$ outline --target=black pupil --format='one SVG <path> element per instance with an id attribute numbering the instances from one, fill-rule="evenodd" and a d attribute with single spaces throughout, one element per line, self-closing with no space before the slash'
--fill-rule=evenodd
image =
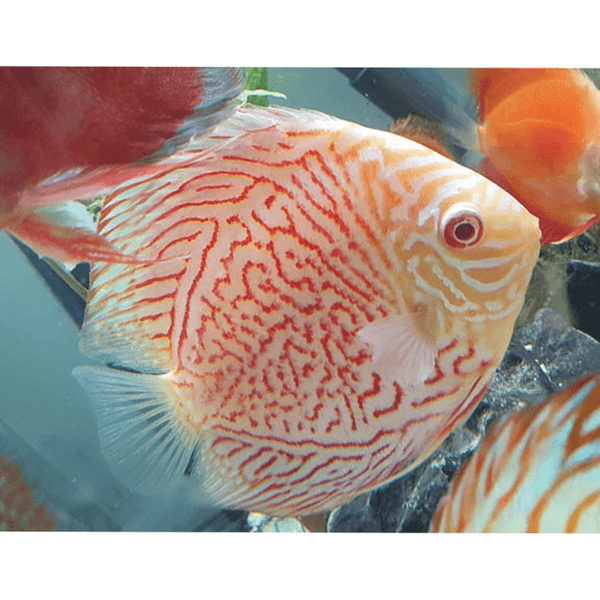
<path id="1" fill-rule="evenodd" d="M 455 227 L 454 232 L 456 239 L 464 242 L 472 239 L 475 234 L 475 229 L 474 225 L 470 222 L 466 221 L 459 224 Z"/>

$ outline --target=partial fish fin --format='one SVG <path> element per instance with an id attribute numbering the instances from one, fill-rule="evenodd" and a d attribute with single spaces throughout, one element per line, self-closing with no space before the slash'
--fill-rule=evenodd
<path id="1" fill-rule="evenodd" d="M 383 377 L 396 382 L 401 385 L 418 385 L 424 382 L 434 369 L 436 356 L 436 348 L 434 343 L 425 339 L 423 335 L 416 328 L 411 315 L 389 317 L 370 323 L 358 331 L 359 338 L 371 346 L 373 354 L 373 369 Z"/>
<path id="2" fill-rule="evenodd" d="M 76 367 L 73 374 L 91 401 L 96 417 L 101 448 L 111 470 L 123 484 L 134 492 L 149 495 L 172 494 L 191 487 L 198 488 L 201 484 L 198 474 L 198 465 L 201 460 L 198 436 L 187 429 L 184 422 L 174 411 L 176 389 L 167 381 L 159 376 L 141 374 L 100 367 Z"/>
<path id="3" fill-rule="evenodd" d="M 452 154 L 445 148 L 443 139 L 444 135 L 441 125 L 415 115 L 410 115 L 406 118 L 397 120 L 392 126 L 390 131 L 400 136 L 405 137 L 423 145 L 432 150 L 452 160 L 453 160 Z"/>
<path id="4" fill-rule="evenodd" d="M 133 182 L 137 179 L 157 175 L 170 168 L 160 164 L 134 164 L 136 165 L 104 167 L 89 169 L 78 169 L 58 174 L 41 182 L 38 186 L 23 191 L 19 198 L 19 211 L 23 213 L 35 210 L 48 205 L 58 204 L 74 200 L 86 200 L 105 195 L 118 186 L 127 182 Z"/>
<path id="5" fill-rule="evenodd" d="M 146 160 L 153 161 L 165 157 L 180 149 L 193 138 L 201 136 L 205 134 L 234 113 L 241 103 L 245 82 L 245 69 L 238 68 L 212 67 L 200 69 L 203 90 L 202 101 L 196 105 L 192 114 L 186 118 L 179 128 L 176 136 L 166 141 L 160 150 Z"/>
<path id="6" fill-rule="evenodd" d="M 210 134 L 193 139 L 188 145 L 175 155 L 167 157 L 161 164 L 179 165 L 190 159 L 197 160 L 205 155 L 208 157 L 245 136 L 258 131 L 262 131 L 291 124 L 302 124 L 307 126 L 324 127 L 334 127 L 345 121 L 334 116 L 310 109 L 297 109 L 272 105 L 267 107 L 262 107 L 251 105 L 247 105 L 239 109 L 230 117 L 217 125 Z"/>
<path id="7" fill-rule="evenodd" d="M 72 270 L 79 262 L 143 263 L 135 257 L 123 254 L 115 249 L 111 243 L 94 231 L 93 218 L 79 202 L 69 202 L 38 209 L 22 219 L 11 222 L 6 229 L 41 256 L 51 258 L 63 264 L 67 270 Z"/>
<path id="8" fill-rule="evenodd" d="M 462 149 L 477 153 L 479 152 L 478 126 L 475 100 L 467 87 L 456 81 L 441 69 L 416 69 L 401 69 L 404 85 L 400 91 L 406 98 L 409 104 L 433 122 L 440 123 L 446 136 L 445 147 L 450 143 Z"/>
<path id="9" fill-rule="evenodd" d="M 542 231 L 542 235 L 541 244 L 559 244 L 568 241 L 577 237 L 586 231 L 600 220 L 600 215 L 595 215 L 587 221 L 583 223 L 573 230 L 569 227 L 566 227 L 562 224 L 560 224 L 540 218 L 540 227 Z"/>

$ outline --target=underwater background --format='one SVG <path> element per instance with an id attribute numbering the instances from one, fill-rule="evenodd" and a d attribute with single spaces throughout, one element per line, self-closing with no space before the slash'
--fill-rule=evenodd
<path id="1" fill-rule="evenodd" d="M 113 477 L 100 454 L 96 424 L 90 404 L 71 373 L 75 366 L 90 364 L 78 351 L 78 326 L 5 231 L 0 232 L 0 262 L 2 269 L 0 280 L 0 355 L 3 375 L 0 379 L 0 454 L 19 465 L 24 478 L 34 489 L 35 499 L 48 507 L 59 530 L 92 531 L 247 531 L 246 513 L 191 506 L 132 494 Z M 267 84 L 270 90 L 284 94 L 288 98 L 268 97 L 269 104 L 314 109 L 376 129 L 389 130 L 395 119 L 415 111 L 415 106 L 403 106 L 393 94 L 394 69 L 274 68 L 269 68 Z M 595 262 L 598 250 L 596 239 L 598 226 L 576 239 L 560 246 L 543 248 L 517 329 L 532 322 L 539 308 L 551 308 L 561 314 L 568 324 L 595 335 Z M 443 69 L 444 73 L 459 82 L 466 77 L 466 69 Z"/>

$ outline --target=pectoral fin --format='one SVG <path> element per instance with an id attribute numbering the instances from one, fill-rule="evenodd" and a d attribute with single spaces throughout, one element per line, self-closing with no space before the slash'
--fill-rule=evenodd
<path id="1" fill-rule="evenodd" d="M 372 322 L 361 329 L 357 334 L 359 338 L 371 346 L 373 355 L 372 363 L 374 371 L 383 377 L 396 382 L 401 385 L 418 385 L 424 382 L 434 369 L 436 356 L 436 348 L 433 341 L 427 340 L 414 324 L 414 317 L 410 315 L 401 316 L 397 315 Z"/>

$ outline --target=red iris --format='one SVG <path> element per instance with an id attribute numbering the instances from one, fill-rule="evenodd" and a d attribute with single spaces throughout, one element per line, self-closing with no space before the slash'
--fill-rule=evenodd
<path id="1" fill-rule="evenodd" d="M 481 238 L 483 234 L 483 221 L 480 215 L 472 211 L 465 211 L 457 213 L 447 220 L 443 226 L 443 232 L 444 240 L 449 247 L 456 248 L 464 248 L 476 244 Z"/>

